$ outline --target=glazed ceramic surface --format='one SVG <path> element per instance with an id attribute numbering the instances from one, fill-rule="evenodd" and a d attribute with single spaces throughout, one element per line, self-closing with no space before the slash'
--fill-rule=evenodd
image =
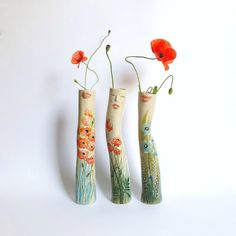
<path id="1" fill-rule="evenodd" d="M 125 152 L 124 143 L 122 137 L 121 131 L 122 117 L 123 119 L 124 104 L 126 96 L 127 91 L 124 89 L 110 89 L 109 100 L 106 118 L 106 133 L 108 152 L 109 152 L 110 164 L 111 179 L 112 187 L 112 202 L 119 204 L 121 204 L 129 202 L 131 198 L 130 181 L 130 177 L 129 173 L 127 160 Z"/>
<path id="2" fill-rule="evenodd" d="M 154 109 L 156 101 L 156 95 L 151 94 L 147 93 L 139 93 L 139 135 L 140 155 L 141 159 L 142 179 L 142 193 L 141 198 L 142 202 L 149 204 L 153 204 L 160 203 L 162 198 L 161 193 L 160 170 L 159 165 L 159 161 L 154 140 L 151 131 L 151 127 Z"/>
<path id="3" fill-rule="evenodd" d="M 94 118 L 95 110 L 95 92 L 90 90 L 79 90 L 79 115 L 78 119 L 77 142 L 77 153 L 76 176 L 76 202 L 80 204 L 91 204 L 95 201 L 96 197 L 96 191 L 95 168 L 95 116 Z"/>

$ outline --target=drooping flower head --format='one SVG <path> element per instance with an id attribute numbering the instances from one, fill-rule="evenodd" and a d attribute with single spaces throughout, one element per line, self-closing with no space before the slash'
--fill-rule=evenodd
<path id="1" fill-rule="evenodd" d="M 86 57 L 84 52 L 80 50 L 78 51 L 77 51 L 74 53 L 73 54 L 71 59 L 71 63 L 74 64 L 78 64 L 78 65 L 82 62 L 86 61 L 88 58 Z"/>
<path id="2" fill-rule="evenodd" d="M 151 47 L 152 51 L 155 55 L 157 59 L 158 60 L 162 62 L 165 68 L 165 70 L 167 70 L 169 69 L 169 65 L 167 65 L 173 62 L 173 61 L 176 57 L 176 52 L 172 47 L 171 45 L 167 40 L 163 39 L 156 39 L 151 41 Z"/>

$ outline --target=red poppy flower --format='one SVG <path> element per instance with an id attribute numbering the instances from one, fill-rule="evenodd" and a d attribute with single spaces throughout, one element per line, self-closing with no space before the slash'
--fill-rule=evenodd
<path id="1" fill-rule="evenodd" d="M 115 155 L 120 155 L 121 154 L 121 150 L 117 149 L 113 149 L 115 150 L 113 151 Z"/>
<path id="2" fill-rule="evenodd" d="M 84 138 L 80 137 L 77 141 L 77 144 L 79 148 L 87 148 L 88 141 Z"/>
<path id="3" fill-rule="evenodd" d="M 79 131 L 81 136 L 90 136 L 90 135 L 92 131 L 90 127 L 86 126 L 79 129 Z"/>
<path id="4" fill-rule="evenodd" d="M 115 149 L 114 148 L 112 144 L 111 143 L 107 143 L 108 147 L 108 151 L 111 152 Z"/>
<path id="5" fill-rule="evenodd" d="M 90 140 L 88 141 L 95 142 L 95 134 L 93 133 L 91 133 L 88 138 Z"/>
<path id="6" fill-rule="evenodd" d="M 72 55 L 71 62 L 73 64 L 78 64 L 78 65 L 82 62 L 86 61 L 88 58 L 85 56 L 83 51 L 77 51 Z"/>
<path id="7" fill-rule="evenodd" d="M 94 143 L 93 142 L 89 142 L 87 146 L 87 148 L 89 151 L 93 151 L 95 148 Z"/>
<path id="8" fill-rule="evenodd" d="M 122 143 L 121 139 L 117 138 L 113 138 L 112 140 L 112 144 L 114 144 L 114 146 L 119 147 Z"/>
<path id="9" fill-rule="evenodd" d="M 87 163 L 90 164 L 94 164 L 95 162 L 95 161 L 94 157 L 88 157 L 90 158 L 86 158 Z"/>
<path id="10" fill-rule="evenodd" d="M 88 151 L 84 150 L 79 150 L 78 153 L 78 158 L 82 160 L 87 158 L 88 155 Z"/>
<path id="11" fill-rule="evenodd" d="M 111 123 L 110 119 L 107 119 L 106 122 L 106 131 L 108 132 L 112 131 L 113 128 Z"/>
<path id="12" fill-rule="evenodd" d="M 151 47 L 152 51 L 155 55 L 157 59 L 158 60 L 162 62 L 165 68 L 165 70 L 167 70 L 169 69 L 169 65 L 168 64 L 172 63 L 176 56 L 177 55 L 175 50 L 174 50 L 169 42 L 163 39 L 156 39 L 151 41 Z"/>

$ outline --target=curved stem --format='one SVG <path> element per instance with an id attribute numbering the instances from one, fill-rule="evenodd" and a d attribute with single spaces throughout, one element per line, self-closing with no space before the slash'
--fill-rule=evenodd
<path id="1" fill-rule="evenodd" d="M 156 60 L 156 58 L 152 58 L 144 56 L 127 56 L 126 58 L 125 56 L 125 61 L 132 65 L 133 69 L 134 68 L 138 82 L 139 91 L 141 92 L 142 91 L 141 88 L 141 84 L 137 69 L 136 68 L 134 64 L 130 61 L 127 59 L 132 58 L 139 58 L 151 60 Z"/>
<path id="2" fill-rule="evenodd" d="M 87 64 L 85 72 L 85 76 L 84 87 L 86 87 L 87 80 L 87 76 L 88 68 L 90 62 L 92 58 L 100 48 L 105 40 L 109 35 L 110 34 L 110 30 L 109 29 L 108 33 L 103 39 L 99 45 L 94 52 L 93 52 L 88 61 Z"/>
<path id="3" fill-rule="evenodd" d="M 84 89 L 87 89 L 82 85 L 76 80 L 73 81 L 76 83 Z"/>
<path id="4" fill-rule="evenodd" d="M 114 90 L 114 79 L 112 65 L 110 58 L 108 54 L 108 50 L 106 50 L 106 55 L 108 59 L 110 68 L 112 83 L 112 87 Z"/>
<path id="5" fill-rule="evenodd" d="M 88 70 L 94 73 L 97 79 L 95 83 L 92 85 L 90 89 L 92 90 L 93 87 L 99 82 L 99 78 L 97 73 L 89 67 L 87 65 L 84 61 L 83 63 L 86 67 L 87 69 L 88 67 Z"/>
<path id="6" fill-rule="evenodd" d="M 170 88 L 172 88 L 173 83 L 173 79 L 174 79 L 173 75 L 169 75 L 161 84 L 158 88 L 158 92 L 159 91 L 166 81 L 171 77 L 172 77 L 171 84 Z"/>

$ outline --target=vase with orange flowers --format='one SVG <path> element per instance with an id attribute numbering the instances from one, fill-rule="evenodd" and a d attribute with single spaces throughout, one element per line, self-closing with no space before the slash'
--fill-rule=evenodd
<path id="1" fill-rule="evenodd" d="M 81 50 L 75 52 L 72 56 L 71 63 L 78 65 L 78 69 L 82 63 L 85 67 L 85 77 L 83 85 L 77 80 L 73 80 L 82 88 L 79 92 L 79 106 L 77 136 L 77 151 L 76 174 L 76 190 L 75 188 L 76 203 L 81 204 L 92 204 L 96 199 L 96 190 L 95 167 L 95 92 L 92 88 L 98 83 L 99 79 L 97 74 L 94 70 L 90 68 L 89 64 L 95 53 L 99 50 L 103 43 L 110 33 L 108 30 L 108 33 L 103 39 L 100 44 L 88 59 Z M 88 71 L 92 72 L 95 76 L 96 80 L 90 88 L 87 87 L 87 79 Z"/>
<path id="2" fill-rule="evenodd" d="M 109 61 L 112 83 L 112 88 L 110 88 L 108 104 L 106 116 L 106 121 L 105 128 L 106 132 L 107 146 L 109 155 L 110 165 L 111 180 L 112 186 L 112 202 L 118 204 L 123 204 L 128 203 L 131 199 L 130 178 L 127 159 L 125 152 L 125 148 L 124 143 L 122 136 L 121 130 L 123 114 L 124 110 L 124 104 L 127 92 L 127 90 L 122 88 L 115 88 L 111 61 L 108 52 L 110 49 L 110 45 L 106 45 L 106 54 Z"/>
<path id="3" fill-rule="evenodd" d="M 142 91 L 139 75 L 134 63 L 129 60 L 132 58 L 139 58 L 151 60 L 156 60 L 161 61 L 166 71 L 169 69 L 169 64 L 173 62 L 176 57 L 176 52 L 168 41 L 163 39 L 156 39 L 151 41 L 151 47 L 152 51 L 155 55 L 154 59 L 153 57 L 138 56 L 128 56 L 124 59 L 134 68 L 138 82 L 139 93 L 138 106 L 138 121 L 139 137 L 140 157 L 141 161 L 142 183 L 142 191 L 141 198 L 142 202 L 149 204 L 155 204 L 160 203 L 162 199 L 161 188 L 161 182 L 160 173 L 159 160 L 154 140 L 152 136 L 151 128 L 156 100 L 156 95 L 168 79 L 171 79 L 171 85 L 168 92 L 172 94 L 173 90 L 172 86 L 174 77 L 171 75 L 167 76 L 162 83 L 158 87 L 156 86 L 149 87 L 146 91 Z"/>

